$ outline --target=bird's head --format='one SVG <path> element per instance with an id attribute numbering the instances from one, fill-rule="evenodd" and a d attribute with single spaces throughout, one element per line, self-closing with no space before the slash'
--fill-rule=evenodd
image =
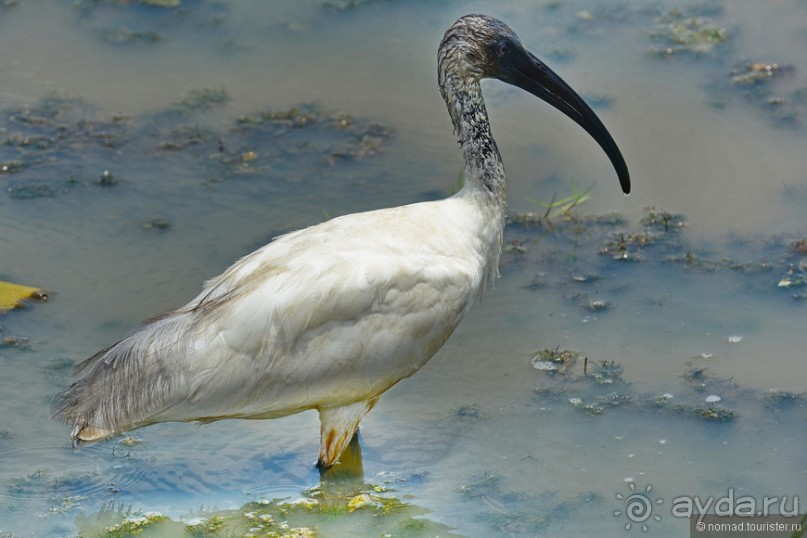
<path id="1" fill-rule="evenodd" d="M 495 78 L 523 89 L 545 101 L 575 121 L 593 137 L 603 149 L 611 161 L 617 173 L 623 192 L 630 193 L 630 178 L 626 164 L 616 143 L 595 113 L 572 88 L 538 58 L 524 48 L 516 34 L 503 22 L 485 15 L 474 14 L 461 17 L 447 30 L 441 43 L 439 60 L 442 70 L 450 67 L 456 76 L 477 78 Z"/>

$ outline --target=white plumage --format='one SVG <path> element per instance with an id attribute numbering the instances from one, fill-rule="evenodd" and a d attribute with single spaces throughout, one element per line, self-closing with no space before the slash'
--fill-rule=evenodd
<path id="1" fill-rule="evenodd" d="M 326 467 L 334 464 L 379 396 L 399 381 L 415 373 L 438 351 L 459 323 L 473 299 L 483 292 L 487 279 L 496 276 L 501 249 L 505 207 L 504 171 L 490 131 L 478 79 L 491 75 L 521 86 L 572 115 L 554 100 L 557 94 L 575 106 L 576 120 L 593 134 L 610 155 L 625 185 L 627 171 L 611 138 L 587 106 L 562 81 L 554 83 L 552 96 L 541 95 L 532 87 L 538 74 L 526 73 L 517 61 L 539 62 L 522 48 L 512 31 L 497 20 L 475 14 L 461 19 L 448 30 L 440 48 L 440 83 L 466 159 L 466 186 L 449 199 L 343 216 L 281 237 L 236 262 L 220 276 L 207 282 L 199 295 L 183 307 L 156 318 L 76 367 L 71 385 L 63 394 L 56 415 L 74 426 L 72 436 L 78 440 L 95 440 L 156 422 L 278 417 L 310 409 L 319 409 L 322 424 L 319 462 Z M 522 56 L 499 55 L 502 41 Z M 513 61 L 526 82 L 505 71 Z"/>

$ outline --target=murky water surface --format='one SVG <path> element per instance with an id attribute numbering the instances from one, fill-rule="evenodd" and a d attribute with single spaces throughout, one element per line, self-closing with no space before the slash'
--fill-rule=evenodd
<path id="1" fill-rule="evenodd" d="M 207 535 L 315 530 L 324 536 L 445 536 L 626 535 L 646 525 L 655 536 L 686 536 L 688 522 L 671 514 L 679 497 L 774 496 L 807 505 L 807 359 L 804 332 L 807 320 L 807 2 L 495 2 L 215 2 L 111 2 L 0 1 L 0 279 L 43 287 L 51 299 L 0 318 L 0 536 L 124 534 L 142 527 L 154 535 Z M 512 211 L 500 280 L 429 365 L 388 393 L 363 423 L 361 446 L 350 453 L 363 461 L 363 478 L 322 480 L 313 465 L 318 447 L 318 421 L 314 412 L 267 422 L 225 421 L 209 425 L 165 424 L 74 451 L 67 428 L 49 419 L 51 399 L 65 386 L 72 365 L 116 340 L 147 317 L 185 303 L 206 279 L 274 236 L 336 215 L 447 196 L 462 164 L 436 84 L 436 47 L 443 32 L 459 15 L 476 11 L 498 16 L 595 106 L 621 147 L 634 177 L 634 193 L 625 199 L 604 154 L 576 125 L 527 94 L 493 81 L 484 85 L 493 127 L 508 169 Z M 564 216 L 555 210 L 547 222 L 543 205 L 594 185 L 587 199 Z M 626 516 L 626 499 L 638 490 L 654 503 L 647 519 Z"/>

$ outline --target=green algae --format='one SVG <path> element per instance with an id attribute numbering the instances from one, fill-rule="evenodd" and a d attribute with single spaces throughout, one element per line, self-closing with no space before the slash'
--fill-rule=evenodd
<path id="1" fill-rule="evenodd" d="M 341 487 L 335 490 L 325 485 L 306 490 L 299 499 L 259 499 L 247 503 L 237 510 L 226 510 L 197 514 L 187 518 L 176 519 L 157 512 L 133 512 L 129 509 L 104 510 L 92 516 L 80 516 L 77 521 L 80 534 L 113 538 L 132 536 L 186 536 L 203 537 L 228 536 L 278 538 L 299 538 L 327 536 L 339 529 L 349 529 L 358 535 L 388 536 L 453 536 L 449 528 L 424 518 L 427 511 L 395 495 L 393 490 L 381 484 L 364 484 L 357 488 Z"/>
<path id="2" fill-rule="evenodd" d="M 709 274 L 734 273 L 744 293 L 777 293 L 796 301 L 807 299 L 807 260 L 803 259 L 807 248 L 804 237 L 783 235 L 750 239 L 729 238 L 730 252 L 741 254 L 745 259 L 710 255 L 711 246 L 691 241 L 685 216 L 648 206 L 636 227 L 618 214 L 580 216 L 570 212 L 551 217 L 530 213 L 512 213 L 507 216 L 502 261 L 503 268 L 530 267 L 534 273 L 521 287 L 535 291 L 551 288 L 566 290 L 563 297 L 591 314 L 605 315 L 619 304 L 601 292 L 613 283 L 611 263 L 672 268 Z M 586 284 L 587 288 L 576 290 L 569 288 L 570 275 L 573 284 Z M 585 275 L 597 275 L 591 279 Z"/>
<path id="3" fill-rule="evenodd" d="M 657 21 L 654 29 L 648 36 L 657 44 L 650 49 L 651 54 L 658 56 L 669 57 L 683 54 L 696 56 L 709 55 L 726 46 L 730 41 L 732 35 L 726 27 L 714 22 L 709 17 L 694 15 L 690 7 L 676 8 L 662 14 Z"/>
<path id="4" fill-rule="evenodd" d="M 672 417 L 693 418 L 719 423 L 732 421 L 738 417 L 738 410 L 719 403 L 722 399 L 718 393 L 734 399 L 748 398 L 753 392 L 735 385 L 732 381 L 715 376 L 708 368 L 695 366 L 690 363 L 681 377 L 685 386 L 670 386 L 670 392 L 659 395 L 637 393 L 631 384 L 625 380 L 623 367 L 615 361 L 591 361 L 587 359 L 581 367 L 578 362 L 576 369 L 572 367 L 562 376 L 553 376 L 550 370 L 541 369 L 546 377 L 540 385 L 534 389 L 534 398 L 545 404 L 569 404 L 576 410 L 590 416 L 598 416 L 615 409 L 660 413 Z M 711 394 L 704 398 L 703 394 Z"/>
<path id="5" fill-rule="evenodd" d="M 284 110 L 267 110 L 235 119 L 222 127 L 220 121 L 213 128 L 207 120 L 212 109 L 222 109 L 230 99 L 225 89 L 196 89 L 163 110 L 135 117 L 120 113 L 105 117 L 100 116 L 92 106 L 82 100 L 51 93 L 33 104 L 0 111 L 0 179 L 6 180 L 1 188 L 14 200 L 52 198 L 95 187 L 107 189 L 125 187 L 121 193 L 137 187 L 135 180 L 123 179 L 128 167 L 157 159 L 165 160 L 164 164 L 181 164 L 190 175 L 197 169 L 199 176 L 211 178 L 193 186 L 208 185 L 234 178 L 271 178 L 294 182 L 317 178 L 324 169 L 369 159 L 383 152 L 394 134 L 392 127 L 308 104 Z M 146 228 L 164 230 L 167 226 L 151 222 Z"/>

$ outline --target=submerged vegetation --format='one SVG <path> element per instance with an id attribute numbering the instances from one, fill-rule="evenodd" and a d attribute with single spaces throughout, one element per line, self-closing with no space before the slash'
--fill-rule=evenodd
<path id="1" fill-rule="evenodd" d="M 157 536 L 164 537 L 181 536 L 204 537 L 309 538 L 332 535 L 339 532 L 362 536 L 454 536 L 448 527 L 428 520 L 428 511 L 413 504 L 411 500 L 395 497 L 395 491 L 384 484 L 359 483 L 352 479 L 329 483 L 307 490 L 298 499 L 258 499 L 245 504 L 240 509 L 203 512 L 177 520 L 158 512 L 138 513 L 122 507 L 106 509 L 89 517 L 79 517 L 78 526 L 82 535 L 112 538 L 135 536 Z"/>
<path id="2" fill-rule="evenodd" d="M 655 56 L 665 58 L 687 55 L 697 58 L 709 58 L 717 67 L 709 89 L 711 105 L 717 108 L 726 108 L 734 96 L 739 94 L 748 102 L 771 115 L 777 125 L 791 127 L 805 124 L 799 118 L 807 112 L 806 103 L 800 97 L 807 89 L 799 88 L 789 94 L 783 93 L 777 80 L 795 73 L 794 66 L 770 61 L 749 61 L 747 56 L 737 57 L 732 50 L 731 41 L 740 30 L 727 28 L 725 24 L 717 21 L 724 15 L 722 5 L 716 2 L 711 5 L 690 5 L 676 8 L 662 14 L 656 23 L 656 27 L 650 34 L 651 41 L 658 44 L 649 51 Z M 765 55 L 766 51 L 753 52 L 753 56 Z"/>
<path id="3" fill-rule="evenodd" d="M 535 395 L 538 401 L 560 403 L 567 402 L 574 408 L 592 416 L 601 415 L 610 409 L 622 408 L 648 412 L 663 412 L 671 416 L 699 418 L 716 422 L 732 421 L 736 416 L 735 410 L 718 403 L 729 395 L 736 399 L 743 394 L 743 390 L 733 384 L 730 380 L 720 379 L 712 375 L 706 367 L 689 367 L 682 377 L 685 386 L 673 388 L 661 395 L 647 394 L 637 394 L 632 385 L 623 379 L 623 367 L 614 361 L 590 361 L 586 358 L 584 367 L 570 370 L 560 377 L 550 376 L 535 389 Z M 562 356 L 579 356 L 579 352 L 568 350 L 554 351 Z M 719 396 L 714 392 L 719 392 L 724 396 Z"/>
<path id="4" fill-rule="evenodd" d="M 614 302 L 590 295 L 603 288 L 602 274 L 609 272 L 611 263 L 633 262 L 665 268 L 713 273 L 729 272 L 738 275 L 745 294 L 758 290 L 767 294 L 783 294 L 798 302 L 807 298 L 807 262 L 803 253 L 802 239 L 781 236 L 753 241 L 747 240 L 731 250 L 743 255 L 744 259 L 709 256 L 708 247 L 690 242 L 686 233 L 686 219 L 681 215 L 648 206 L 637 227 L 630 226 L 624 218 L 616 214 L 579 216 L 569 209 L 556 214 L 511 213 L 508 218 L 503 261 L 505 267 L 533 267 L 537 274 L 523 287 L 535 290 L 548 286 L 578 287 L 579 291 L 567 296 L 592 312 L 609 311 Z M 593 284 L 582 289 L 581 284 Z"/>
<path id="5" fill-rule="evenodd" d="M 0 184 L 10 197 L 21 200 L 56 197 L 82 188 L 127 186 L 131 180 L 123 176 L 129 165 L 157 159 L 173 161 L 181 157 L 186 173 L 212 177 L 208 184 L 241 177 L 297 181 L 340 163 L 365 160 L 380 153 L 395 132 L 391 127 L 358 119 L 346 114 L 328 111 L 317 105 L 309 104 L 285 110 L 269 110 L 235 119 L 224 129 L 213 126 L 206 115 L 211 109 L 223 106 L 229 99 L 225 89 L 201 89 L 192 91 L 165 110 L 138 119 L 120 114 L 100 118 L 92 107 L 78 99 L 52 94 L 33 105 L 0 111 Z M 150 221 L 148 228 L 164 230 L 168 226 Z M 114 169 L 96 168 L 99 161 Z M 296 170 L 296 176 L 287 172 Z"/>
<path id="6" fill-rule="evenodd" d="M 692 9 L 682 8 L 674 8 L 660 16 L 650 37 L 657 45 L 651 49 L 651 53 L 662 56 L 670 56 L 682 54 L 692 54 L 697 55 L 714 53 L 716 49 L 727 45 L 731 35 L 727 28 L 715 23 L 708 18 L 694 14 Z"/>
<path id="7" fill-rule="evenodd" d="M 807 125 L 807 87 L 795 87 L 785 79 L 794 79 L 796 68 L 769 56 L 768 50 L 740 50 L 736 43 L 744 29 L 734 25 L 724 2 L 717 0 L 702 0 L 697 2 L 629 5 L 623 2 L 612 4 L 595 4 L 584 10 L 575 4 L 549 0 L 542 5 L 555 18 L 570 20 L 566 27 L 567 34 L 595 34 L 612 31 L 615 26 L 631 24 L 635 27 L 645 27 L 648 44 L 644 50 L 652 57 L 667 62 L 689 62 L 700 67 L 707 88 L 707 103 L 716 108 L 728 108 L 736 97 L 770 116 L 777 126 L 804 129 Z M 574 51 L 564 47 L 560 60 L 574 57 Z"/>

